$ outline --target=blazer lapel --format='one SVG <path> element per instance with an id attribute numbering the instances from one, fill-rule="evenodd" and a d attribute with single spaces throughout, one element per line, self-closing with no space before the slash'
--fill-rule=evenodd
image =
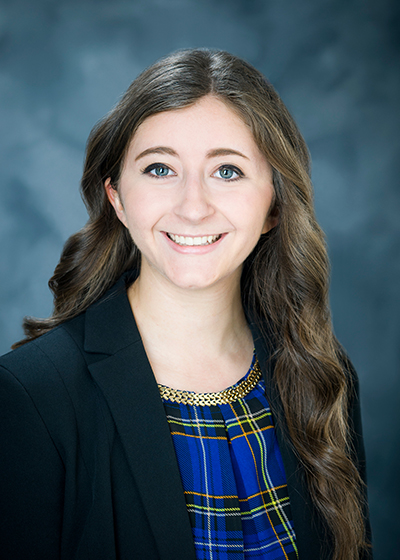
<path id="1" fill-rule="evenodd" d="M 145 352 L 126 294 L 125 282 L 120 280 L 108 294 L 86 312 L 85 339 L 85 351 L 96 354 L 98 359 L 89 364 L 89 369 L 107 401 L 127 457 L 130 468 L 142 498 L 147 517 L 150 521 L 161 559 L 174 560 L 178 558 L 195 559 L 193 539 L 178 466 L 167 420 L 156 382 Z"/>
<path id="2" fill-rule="evenodd" d="M 287 482 L 294 528 L 299 557 L 309 560 L 322 560 L 330 558 L 330 552 L 326 545 L 326 531 L 312 502 L 304 476 L 304 469 L 294 451 L 288 431 L 280 395 L 273 378 L 275 363 L 275 358 L 271 350 L 273 343 L 269 348 L 257 327 L 251 323 L 251 328 L 256 351 L 265 382 L 267 399 L 272 411 L 278 442 L 284 465 Z"/>

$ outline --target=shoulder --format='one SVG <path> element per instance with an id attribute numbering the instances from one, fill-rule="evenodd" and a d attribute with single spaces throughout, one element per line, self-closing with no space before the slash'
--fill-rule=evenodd
<path id="1" fill-rule="evenodd" d="M 350 419 L 351 421 L 351 416 L 354 416 L 354 411 L 359 415 L 360 404 L 359 383 L 359 378 L 356 370 L 354 366 L 346 352 L 340 344 L 338 350 L 338 355 L 339 361 L 342 367 L 344 374 L 346 378 L 349 409 Z"/>
<path id="2" fill-rule="evenodd" d="M 65 322 L 43 335 L 0 357 L 0 366 L 23 376 L 25 371 L 54 369 L 73 359 L 87 361 L 96 360 L 98 356 L 104 354 L 112 354 L 122 346 L 132 342 L 132 332 L 135 339 L 139 337 L 126 293 L 126 289 L 136 276 L 136 271 L 127 271 L 119 279 L 100 299 L 94 302 L 81 314 Z M 90 358 L 91 353 L 96 357 Z"/>
<path id="3" fill-rule="evenodd" d="M 82 354 L 84 317 L 80 316 L 59 326 L 38 338 L 29 342 L 18 348 L 0 357 L 0 367 L 3 371 L 7 371 L 18 379 L 21 383 L 29 385 L 47 374 L 53 375 L 59 368 L 62 364 L 74 362 L 84 362 Z"/>
<path id="4" fill-rule="evenodd" d="M 29 429 L 38 430 L 38 426 L 46 425 L 54 442 L 59 439 L 59 434 L 74 430 L 76 410 L 81 398 L 93 394 L 93 386 L 81 345 L 83 317 L 77 317 L 34 340 L 0 357 L 0 400 L 3 413 L 3 422 L 11 422 L 13 428 L 18 429 L 24 434 L 28 428 L 27 419 L 30 423 Z M 60 449 L 61 443 L 55 446 Z"/>
<path id="5" fill-rule="evenodd" d="M 8 436 L 13 441 L 19 441 L 40 433 L 43 441 L 50 438 L 63 462 L 77 448 L 79 426 L 92 422 L 91 418 L 96 418 L 96 388 L 90 373 L 86 357 L 82 346 L 84 317 L 77 317 L 34 340 L 16 349 L 0 358 L 0 405 L 2 425 L 7 426 Z"/>

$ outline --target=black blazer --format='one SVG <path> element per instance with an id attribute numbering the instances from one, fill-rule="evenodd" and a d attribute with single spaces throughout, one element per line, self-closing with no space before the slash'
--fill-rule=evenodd
<path id="1" fill-rule="evenodd" d="M 194 546 L 178 467 L 163 404 L 130 307 L 123 277 L 105 296 L 81 315 L 0 359 L 0 431 L 1 445 L 0 468 L 0 557 L 9 560 L 130 560 L 134 559 L 195 560 Z M 303 471 L 292 450 L 286 434 L 279 397 L 271 380 L 273 365 L 268 365 L 269 351 L 254 329 L 256 350 L 266 382 L 268 399 L 274 411 L 277 435 L 285 467 L 300 560 L 320 560 L 330 558 L 330 544 L 303 481 Z M 352 409 L 355 448 L 360 468 L 364 477 L 364 458 L 358 398 L 356 394 Z"/>

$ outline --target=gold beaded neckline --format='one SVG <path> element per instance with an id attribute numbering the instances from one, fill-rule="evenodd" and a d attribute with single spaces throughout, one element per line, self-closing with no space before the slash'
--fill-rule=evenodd
<path id="1" fill-rule="evenodd" d="M 161 396 L 163 400 L 167 400 L 172 402 L 197 406 L 208 406 L 231 403 L 247 395 L 257 384 L 261 377 L 261 371 L 257 358 L 253 367 L 246 377 L 238 384 L 218 392 L 202 393 L 198 393 L 175 389 L 162 385 L 158 385 Z"/>

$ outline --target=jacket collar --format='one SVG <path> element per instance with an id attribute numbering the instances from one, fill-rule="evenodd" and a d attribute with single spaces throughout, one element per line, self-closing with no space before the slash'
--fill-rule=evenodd
<path id="1" fill-rule="evenodd" d="M 134 281 L 136 274 L 132 271 L 128 271 L 120 277 L 116 284 L 109 290 L 95 303 L 87 309 L 85 316 L 85 325 L 84 350 L 90 353 L 114 355 L 124 348 L 141 340 L 140 336 L 129 302 L 127 294 L 127 287 Z"/>

